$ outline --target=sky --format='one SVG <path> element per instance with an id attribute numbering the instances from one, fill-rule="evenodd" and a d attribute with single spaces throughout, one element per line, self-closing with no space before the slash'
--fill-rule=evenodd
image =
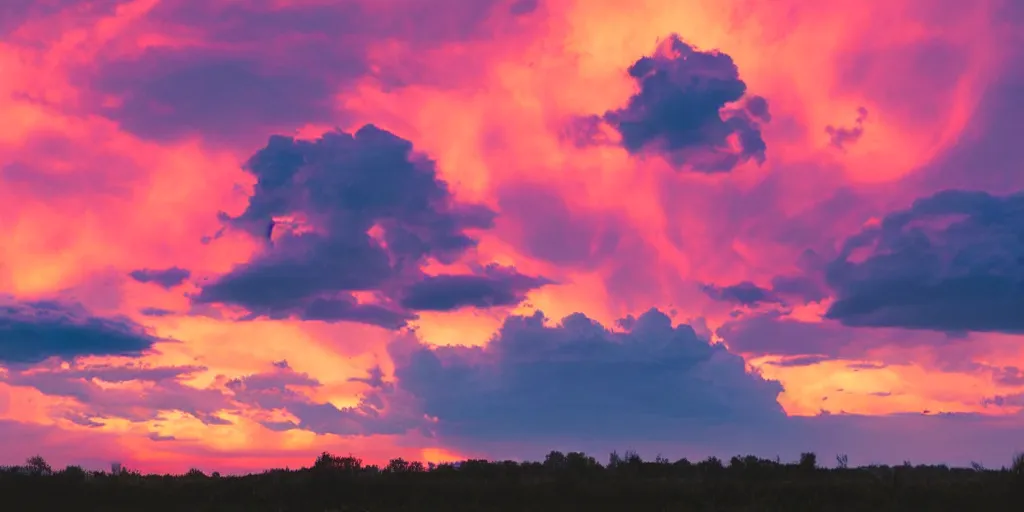
<path id="1" fill-rule="evenodd" d="M 54 464 L 107 468 L 113 461 L 148 472 L 243 471 L 310 465 L 318 453 L 356 454 L 366 460 L 539 459 L 550 450 L 583 450 L 603 460 L 612 449 L 674 458 L 750 454 L 787 460 L 813 450 L 824 464 L 845 453 L 851 463 L 1007 464 L 1024 443 L 1024 150 L 1017 139 L 1024 110 L 1024 7 L 1012 0 L 831 0 L 14 0 L 0 6 L 0 437 L 0 464 L 17 464 L 38 453 Z"/>

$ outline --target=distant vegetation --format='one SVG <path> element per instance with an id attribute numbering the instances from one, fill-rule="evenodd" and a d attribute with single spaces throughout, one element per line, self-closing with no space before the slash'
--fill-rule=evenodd
<path id="1" fill-rule="evenodd" d="M 583 453 L 552 452 L 541 462 L 471 460 L 436 465 L 395 459 L 383 467 L 364 465 L 358 457 L 321 454 L 310 467 L 294 470 L 277 469 L 244 476 L 223 476 L 192 470 L 183 475 L 145 475 L 124 468 L 115 472 L 92 472 L 73 466 L 54 472 L 42 457 L 31 457 L 25 465 L 0 469 L 0 490 L 5 510 L 32 511 L 350 511 L 380 512 L 391 511 L 715 511 L 786 512 L 813 511 L 986 511 L 1024 511 L 1024 455 L 1015 456 L 1010 467 L 992 471 L 974 463 L 970 469 L 918 465 L 847 467 L 846 455 L 836 456 L 836 468 L 821 468 L 814 453 L 803 453 L 796 464 L 750 457 L 734 457 L 726 462 L 713 457 L 697 462 L 659 458 L 645 462 L 636 453 L 611 454 L 606 465 Z"/>

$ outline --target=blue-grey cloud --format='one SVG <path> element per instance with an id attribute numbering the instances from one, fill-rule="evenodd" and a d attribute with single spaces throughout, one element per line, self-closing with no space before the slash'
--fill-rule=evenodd
<path id="1" fill-rule="evenodd" d="M 82 306 L 51 301 L 36 301 L 32 302 L 11 302 L 0 304 L 0 363 L 36 363 L 51 357 L 66 359 L 94 355 L 139 355 L 151 348 L 159 339 L 149 334 L 145 329 L 125 318 L 106 318 L 91 316 Z"/>
<path id="2" fill-rule="evenodd" d="M 760 123 L 770 120 L 767 100 L 758 96 L 746 96 L 747 87 L 731 57 L 719 51 L 701 51 L 681 39 L 675 34 L 662 43 L 654 54 L 640 58 L 627 71 L 637 83 L 640 91 L 630 98 L 627 106 L 604 114 L 604 119 L 620 133 L 623 147 L 635 154 L 650 151 L 663 155 L 677 167 L 685 166 L 699 172 L 725 172 L 750 159 L 762 163 L 766 157 L 766 145 L 760 132 Z M 737 139 L 739 148 L 735 150 L 730 140 L 733 136 Z"/>
<path id="3" fill-rule="evenodd" d="M 896 327 L 949 331 L 985 331 L 1024 332 L 1024 251 L 1024 194 L 997 196 L 975 191 L 947 190 L 914 202 L 910 208 L 887 215 L 878 226 L 868 228 L 847 239 L 839 255 L 826 269 L 826 278 L 836 297 L 826 316 L 852 326 Z"/>
<path id="4" fill-rule="evenodd" d="M 448 311 L 466 307 L 485 308 L 507 306 L 514 306 L 524 301 L 527 292 L 551 282 L 547 279 L 523 275 L 513 269 L 491 265 L 478 274 L 448 275 L 429 276 L 412 284 L 400 292 L 400 303 L 405 309 L 421 311 Z"/>
<path id="5" fill-rule="evenodd" d="M 751 307 L 766 303 L 780 303 L 781 301 L 772 290 L 763 288 L 749 281 L 745 281 L 732 285 L 722 286 L 711 284 L 704 285 L 702 288 L 705 294 L 714 299 L 720 301 L 728 302 Z"/>
<path id="6" fill-rule="evenodd" d="M 863 125 L 867 117 L 868 113 L 867 109 L 860 106 L 857 110 L 857 116 L 852 127 L 835 126 L 831 125 L 826 126 L 825 131 L 829 136 L 831 146 L 841 150 L 845 149 L 847 145 L 854 143 L 862 137 L 864 129 Z"/>
<path id="7" fill-rule="evenodd" d="M 687 325 L 673 326 L 670 318 L 654 309 L 635 319 L 627 332 L 613 332 L 579 313 L 568 316 L 557 325 L 546 325 L 542 314 L 510 317 L 485 348 L 451 347 L 431 348 L 404 338 L 391 346 L 398 388 L 418 399 L 426 414 L 437 418 L 436 432 L 442 436 L 510 441 L 550 438 L 675 438 L 721 426 L 756 422 L 766 426 L 785 417 L 775 397 L 783 390 L 779 384 L 746 372 L 742 359 L 696 335 Z"/>
<path id="8" fill-rule="evenodd" d="M 199 303 L 223 303 L 241 306 L 256 316 L 333 321 L 349 320 L 396 329 L 415 316 L 410 310 L 438 308 L 418 300 L 446 285 L 449 292 L 473 292 L 477 297 L 465 295 L 447 306 L 482 305 L 489 299 L 508 306 L 529 289 L 544 284 L 534 278 L 484 269 L 476 278 L 426 277 L 421 266 L 429 260 L 451 263 L 477 244 L 467 230 L 491 228 L 495 213 L 482 205 L 462 204 L 453 199 L 446 183 L 438 178 L 434 162 L 414 151 L 411 142 L 369 124 L 352 134 L 333 131 L 314 141 L 275 136 L 245 166 L 258 180 L 246 210 L 236 217 L 223 216 L 227 225 L 267 239 L 267 250 L 203 287 L 194 300 Z M 355 300 L 355 292 L 376 292 L 377 299 L 371 302 Z M 478 285 L 474 290 L 451 288 L 452 284 Z M 283 222 L 285 218 L 302 219 L 293 223 Z"/>
<path id="9" fill-rule="evenodd" d="M 177 267 L 172 267 L 164 269 L 138 269 L 128 273 L 131 278 L 141 283 L 152 283 L 167 289 L 175 287 L 185 282 L 192 275 L 189 270 Z"/>

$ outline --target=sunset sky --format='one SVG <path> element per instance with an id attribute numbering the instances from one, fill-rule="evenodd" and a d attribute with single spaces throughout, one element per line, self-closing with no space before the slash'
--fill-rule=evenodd
<path id="1" fill-rule="evenodd" d="M 851 464 L 915 462 L 1002 466 L 1024 445 L 1024 148 L 1024 5 L 1014 0 L 4 0 L 0 13 L 0 464 L 17 464 L 38 453 L 56 466 L 108 467 L 113 460 L 147 472 L 246 471 L 309 465 L 318 453 L 356 454 L 368 462 L 478 458 L 538 459 L 551 450 L 583 450 L 604 461 L 611 450 L 689 459 L 750 453 L 789 460 L 811 450 L 826 464 L 847 453 Z"/>

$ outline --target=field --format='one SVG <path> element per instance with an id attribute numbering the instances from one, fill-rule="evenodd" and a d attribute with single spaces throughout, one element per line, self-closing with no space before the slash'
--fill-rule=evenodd
<path id="1" fill-rule="evenodd" d="M 803 454 L 799 462 L 790 464 L 753 457 L 735 457 L 726 462 L 713 458 L 698 462 L 657 460 L 648 462 L 633 454 L 613 455 L 605 466 L 585 454 L 552 452 L 543 462 L 527 462 L 470 460 L 455 464 L 427 465 L 395 459 L 384 467 L 363 464 L 358 458 L 322 454 L 310 467 L 294 470 L 279 469 L 246 476 L 207 475 L 195 469 L 184 475 L 143 475 L 126 469 L 117 474 L 85 471 L 74 466 L 53 472 L 41 457 L 32 458 L 23 466 L 5 468 L 0 474 L 0 491 L 10 511 L 347 511 L 374 512 L 397 511 L 748 511 L 752 512 L 843 511 L 1024 511 L 1024 458 L 1017 456 L 1011 467 L 997 470 L 910 465 L 845 468 L 845 458 L 838 458 L 840 468 L 819 468 L 814 454 Z"/>

